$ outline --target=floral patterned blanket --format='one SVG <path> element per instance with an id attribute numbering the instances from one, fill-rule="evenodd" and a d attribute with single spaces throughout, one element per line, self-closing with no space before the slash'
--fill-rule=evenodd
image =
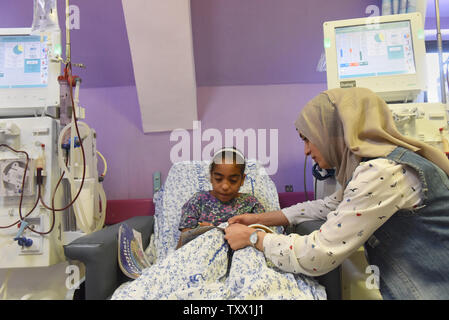
<path id="1" fill-rule="evenodd" d="M 223 237 L 223 232 L 218 229 L 212 229 L 193 240 L 177 250 L 172 252 L 163 260 L 144 270 L 141 276 L 135 280 L 124 285 L 115 292 L 111 299 L 134 299 L 150 300 L 173 299 L 182 300 L 187 299 L 226 300 L 259 299 L 263 300 L 272 299 L 280 300 L 289 299 L 299 300 L 310 299 L 325 299 L 326 295 L 323 288 L 310 278 L 281 271 L 267 263 L 263 253 L 251 247 L 247 247 L 237 251 L 232 251 Z"/>

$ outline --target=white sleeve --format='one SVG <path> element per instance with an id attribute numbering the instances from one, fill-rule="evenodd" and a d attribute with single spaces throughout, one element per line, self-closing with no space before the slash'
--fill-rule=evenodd
<path id="1" fill-rule="evenodd" d="M 317 230 L 306 236 L 300 236 L 296 234 L 284 235 L 266 234 L 263 244 L 265 256 L 281 269 L 290 272 L 316 276 L 327 273 L 339 265 L 351 254 L 364 244 L 376 230 L 396 212 L 401 209 L 414 209 L 421 201 L 421 185 L 417 173 L 410 168 L 386 159 L 376 159 L 360 164 L 355 171 L 352 180 L 344 191 L 343 199 L 336 209 L 330 212 L 327 217 L 327 221 Z"/>
<path id="2" fill-rule="evenodd" d="M 328 213 L 336 209 L 341 200 L 341 191 L 338 191 L 333 194 L 323 199 L 319 199 L 311 201 L 308 201 L 301 203 L 285 208 L 281 210 L 288 220 L 290 225 L 295 225 L 305 221 L 314 220 L 326 220 Z"/>

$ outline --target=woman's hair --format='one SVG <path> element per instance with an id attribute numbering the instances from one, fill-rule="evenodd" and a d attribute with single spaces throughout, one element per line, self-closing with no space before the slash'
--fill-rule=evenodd
<path id="1" fill-rule="evenodd" d="M 244 156 L 241 152 L 234 147 L 229 147 L 227 148 L 223 148 L 217 151 L 214 155 L 211 162 L 210 167 L 210 173 L 212 174 L 216 164 L 234 164 L 239 167 L 241 175 L 243 176 L 245 171 L 246 164 Z"/>

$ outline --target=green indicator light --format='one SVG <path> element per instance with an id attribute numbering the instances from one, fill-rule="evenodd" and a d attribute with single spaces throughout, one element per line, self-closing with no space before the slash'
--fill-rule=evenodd
<path id="1" fill-rule="evenodd" d="M 418 32 L 418 39 L 423 39 L 425 38 L 425 34 L 424 29 L 419 29 Z"/>
<path id="2" fill-rule="evenodd" d="M 54 53 L 57 56 L 61 56 L 62 50 L 61 46 L 60 44 L 56 44 L 55 46 Z"/>
<path id="3" fill-rule="evenodd" d="M 329 38 L 325 38 L 324 41 L 324 47 L 326 48 L 330 48 L 331 46 L 331 42 Z"/>

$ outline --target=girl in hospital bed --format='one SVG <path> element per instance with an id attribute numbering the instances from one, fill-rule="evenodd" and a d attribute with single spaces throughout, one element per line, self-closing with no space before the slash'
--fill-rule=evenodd
<path id="1" fill-rule="evenodd" d="M 172 250 L 172 241 L 166 241 L 165 237 L 155 238 L 155 250 L 166 245 L 170 247 L 166 256 L 158 256 L 156 262 L 143 270 L 138 278 L 123 285 L 115 291 L 111 299 L 116 300 L 156 300 L 167 299 L 184 300 L 188 299 L 201 300 L 290 299 L 294 300 L 307 299 L 321 299 L 326 297 L 324 289 L 316 282 L 282 271 L 267 263 L 263 253 L 251 247 L 232 252 L 221 231 L 215 228 L 234 216 L 244 213 L 262 213 L 265 209 L 256 198 L 251 195 L 239 192 L 245 178 L 245 160 L 240 152 L 232 148 L 225 148 L 214 155 L 210 167 L 211 191 L 197 193 L 182 206 L 182 217 L 176 226 L 182 231 L 177 250 Z M 192 238 L 182 242 L 183 236 L 191 234 Z"/>
<path id="2" fill-rule="evenodd" d="M 257 198 L 248 193 L 239 193 L 239 189 L 243 185 L 245 178 L 245 160 L 243 155 L 235 148 L 224 148 L 215 153 L 210 166 L 210 177 L 212 186 L 212 190 L 199 192 L 187 201 L 182 208 L 182 214 L 179 227 L 182 233 L 178 247 L 186 243 L 184 239 L 186 236 L 185 232 L 196 229 L 196 233 L 201 233 L 197 227 L 213 226 L 217 226 L 225 222 L 233 216 L 245 213 L 259 213 L 264 212 L 264 208 Z M 202 229 L 206 231 L 209 229 Z"/>

